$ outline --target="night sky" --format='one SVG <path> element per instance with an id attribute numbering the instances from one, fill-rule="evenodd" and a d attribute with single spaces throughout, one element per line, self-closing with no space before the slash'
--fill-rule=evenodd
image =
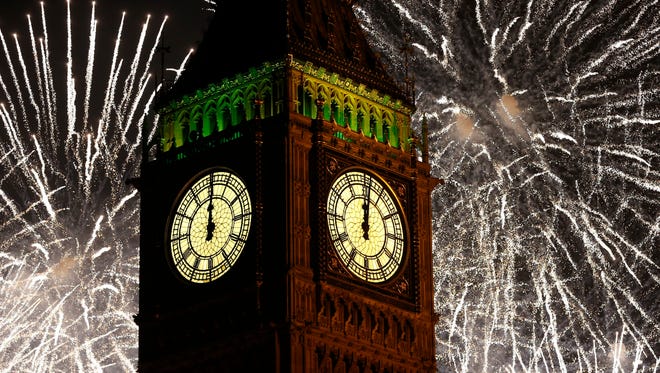
<path id="1" fill-rule="evenodd" d="M 207 3 L 202 0 L 187 1 L 167 0 L 103 0 L 96 1 L 97 35 L 97 61 L 109 58 L 123 11 L 126 12 L 124 37 L 126 50 L 136 44 L 140 25 L 151 15 L 151 30 L 155 32 L 165 16 L 169 17 L 163 33 L 165 46 L 169 47 L 165 62 L 166 67 L 178 67 L 183 58 L 191 48 L 196 48 L 213 13 L 209 11 Z M 26 15 L 30 14 L 34 24 L 40 24 L 40 2 L 23 0 L 17 1 L 4 0 L 0 6 L 0 27 L 7 40 L 15 33 L 19 35 L 19 39 L 29 39 L 27 19 Z M 71 3 L 74 61 L 83 62 L 86 58 L 92 1 L 80 0 L 72 0 Z M 64 50 L 66 46 L 66 0 L 44 1 L 49 31 L 51 50 Z M 160 56 L 153 67 L 156 74 L 160 72 Z M 58 66 L 58 61 L 54 58 L 53 64 Z M 85 67 L 83 63 L 78 63 L 79 68 Z M 123 57 L 128 57 L 129 53 L 124 53 Z M 59 61 L 60 66 L 65 62 Z M 150 45 L 148 40 L 145 45 Z M 9 39 L 8 43 L 13 44 Z"/>
<path id="2" fill-rule="evenodd" d="M 491 0 L 361 0 L 356 11 L 365 30 L 392 70 L 401 75 L 403 38 L 411 37 L 417 98 L 413 124 L 418 127 L 423 114 L 429 118 L 432 173 L 446 182 L 434 192 L 434 261 L 439 365 L 450 371 L 609 371 L 656 370 L 660 365 L 660 259 L 658 226 L 660 206 L 660 91 L 660 5 L 657 1 Z M 137 312 L 137 194 L 123 182 L 136 174 L 139 140 L 119 138 L 125 124 L 135 133 L 137 123 L 113 123 L 125 113 L 118 109 L 106 131 L 96 138 L 97 111 L 87 124 L 77 121 L 76 134 L 70 137 L 32 113 L 11 34 L 18 33 L 24 58 L 31 64 L 26 13 L 31 12 L 36 29 L 40 29 L 39 1 L 0 0 L 0 27 L 19 78 L 15 84 L 7 68 L 5 52 L 0 50 L 0 76 L 10 92 L 12 108 L 0 89 L 0 106 L 6 113 L 0 120 L 0 297 L 0 368 L 25 371 L 97 371 L 108 365 L 117 371 L 129 371 L 137 358 L 137 330 L 131 316 Z M 153 15 L 145 46 L 149 49 L 164 15 L 170 15 L 165 28 L 166 68 L 177 68 L 190 49 L 197 47 L 211 14 L 202 0 L 130 1 L 99 0 L 96 12 L 98 23 L 93 100 L 101 98 L 122 10 L 127 10 L 120 56 L 129 65 L 142 22 Z M 65 127 L 66 27 L 66 0 L 47 0 L 46 9 L 54 84 L 58 90 L 57 126 Z M 78 96 L 76 106 L 81 108 L 91 6 L 89 1 L 73 0 L 73 61 Z M 88 159 L 88 138 L 101 143 L 99 158 Z M 27 115 L 22 114 L 15 90 L 21 90 Z M 149 71 L 160 72 L 160 57 L 155 57 Z M 34 71 L 27 78 L 34 86 Z"/>

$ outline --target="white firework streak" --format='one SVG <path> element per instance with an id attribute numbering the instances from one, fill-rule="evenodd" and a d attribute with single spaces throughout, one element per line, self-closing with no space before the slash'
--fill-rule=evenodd
<path id="1" fill-rule="evenodd" d="M 95 4 L 91 5 L 87 58 L 82 64 L 84 79 L 74 79 L 77 63 L 71 23 L 72 11 L 67 1 L 65 61 L 57 61 L 54 56 L 65 53 L 50 51 L 45 8 L 41 2 L 41 29 L 37 31 L 28 15 L 29 45 L 22 45 L 17 34 L 11 46 L 0 29 L 0 41 L 4 52 L 0 60 L 0 232 L 0 372 L 67 372 L 134 371 L 137 359 L 137 327 L 131 316 L 137 313 L 139 212 L 137 191 L 126 182 L 138 172 L 143 132 L 153 137 L 158 118 L 149 111 L 157 90 L 148 72 L 166 20 L 154 31 L 149 26 L 149 17 L 143 25 L 136 48 L 123 51 L 121 41 L 124 24 L 122 15 L 110 66 L 95 67 L 97 25 Z M 150 53 L 143 53 L 142 47 L 150 39 L 153 43 Z M 120 55 L 134 55 L 129 69 Z M 96 82 L 96 75 L 108 76 L 105 86 Z M 32 56 L 32 62 L 26 62 L 23 56 Z M 65 66 L 63 74 L 56 66 Z"/>
<path id="2" fill-rule="evenodd" d="M 412 35 L 418 91 L 418 113 L 432 119 L 431 154 L 435 174 L 447 180 L 435 193 L 434 247 L 436 260 L 436 310 L 441 316 L 438 328 L 438 364 L 441 371 L 658 371 L 660 364 L 658 237 L 660 223 L 658 203 L 659 46 L 658 1 L 601 3 L 540 1 L 518 2 L 410 1 L 363 1 L 356 12 L 386 58 L 401 72 L 397 49 L 402 31 Z M 151 96 L 145 98 L 149 54 L 141 74 L 138 52 L 128 72 L 122 72 L 123 60 L 118 57 L 123 24 L 121 20 L 101 114 L 88 113 L 94 63 L 96 26 L 93 7 L 83 104 L 80 103 L 72 73 L 62 82 L 54 81 L 43 2 L 40 21 L 44 37 L 37 39 L 28 17 L 34 71 L 29 74 L 16 38 L 15 56 L 0 32 L 8 72 L 0 74 L 0 88 L 7 102 L 0 104 L 1 139 L 0 146 L 0 289 L 5 300 L 0 307 L 0 348 L 3 371 L 69 371 L 132 370 L 136 360 L 137 332 L 131 317 L 137 310 L 137 193 L 124 184 L 139 161 L 139 138 L 149 126 L 148 138 L 153 137 L 155 119 L 146 117 Z M 61 123 L 55 86 L 66 85 L 66 126 Z M 84 118 L 76 116 L 80 104 Z M 67 69 L 75 65 L 69 56 Z"/>
<path id="3" fill-rule="evenodd" d="M 399 49 L 408 35 L 412 47 L 417 94 L 416 123 L 425 115 L 430 127 L 429 151 L 434 174 L 446 181 L 434 191 L 434 243 L 437 326 L 438 371 L 529 372 L 654 372 L 660 370 L 660 16 L 660 1 L 557 1 L 365 0 L 356 9 L 364 28 L 393 71 L 403 76 L 403 58 Z"/>

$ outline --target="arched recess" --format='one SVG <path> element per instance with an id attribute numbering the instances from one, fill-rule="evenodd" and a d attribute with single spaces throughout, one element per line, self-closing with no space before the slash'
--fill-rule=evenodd
<path id="1" fill-rule="evenodd" d="M 232 117 L 231 124 L 234 126 L 240 123 L 246 119 L 246 109 L 245 111 L 243 92 L 239 90 L 237 90 L 232 94 L 231 99 Z"/>
<path id="2" fill-rule="evenodd" d="M 383 142 L 390 144 L 394 147 L 398 147 L 398 140 L 396 145 L 392 143 L 393 137 L 393 129 L 394 117 L 392 113 L 388 111 L 384 111 L 382 116 L 383 136 Z"/>
<path id="3" fill-rule="evenodd" d="M 231 109 L 230 96 L 224 95 L 219 98 L 216 111 L 216 116 L 219 132 L 228 128 L 232 125 L 232 118 Z"/>
<path id="4" fill-rule="evenodd" d="M 255 118 L 255 110 L 254 103 L 257 97 L 259 97 L 259 91 L 257 85 L 251 84 L 253 85 L 249 85 L 243 89 L 243 99 L 245 114 L 245 119 L 250 120 Z"/>
<path id="5" fill-rule="evenodd" d="M 311 83 L 309 80 L 305 80 L 303 84 L 298 86 L 297 99 L 298 97 L 298 107 L 297 112 L 303 115 L 310 117 L 315 113 L 314 104 L 314 99 L 312 94 L 313 90 L 313 87 L 311 87 Z"/>
<path id="6" fill-rule="evenodd" d="M 357 129 L 366 136 L 370 136 L 371 134 L 369 130 L 370 114 L 370 108 L 367 104 L 359 100 L 357 110 Z"/>
<path id="7" fill-rule="evenodd" d="M 353 131 L 358 131 L 357 114 L 358 113 L 357 108 L 357 103 L 355 99 L 350 95 L 346 95 L 343 101 L 344 105 L 343 107 L 344 119 L 345 125 L 349 127 Z"/>
<path id="8" fill-rule="evenodd" d="M 174 146 L 179 147 L 185 144 L 189 133 L 189 112 L 186 110 L 182 110 L 181 112 L 177 113 L 175 118 L 174 125 Z"/>
<path id="9" fill-rule="evenodd" d="M 316 103 L 315 103 L 317 96 L 318 88 L 316 83 L 311 80 L 306 79 L 304 85 L 304 107 L 305 111 L 304 115 L 313 118 L 316 116 Z"/>
<path id="10" fill-rule="evenodd" d="M 410 132 L 410 124 L 402 115 L 398 115 L 394 118 L 396 119 L 396 126 L 398 129 L 397 137 L 399 142 L 399 146 L 403 149 L 407 151 L 409 148 L 408 141 L 411 135 Z"/>
<path id="11" fill-rule="evenodd" d="M 279 114 L 283 112 L 285 107 L 284 97 L 284 93 L 286 89 L 284 84 L 280 81 L 276 80 L 271 83 L 271 87 L 272 91 L 270 92 L 272 99 L 272 111 L 273 115 Z M 293 99 L 297 102 L 297 97 Z"/>
<path id="12" fill-rule="evenodd" d="M 193 107 L 190 113 L 189 120 L 189 132 L 187 138 L 186 136 L 186 141 L 194 142 L 202 136 L 203 116 L 203 109 L 199 104 Z"/>
<path id="13" fill-rule="evenodd" d="M 330 120 L 331 112 L 331 92 L 330 88 L 323 84 L 319 84 L 317 88 L 317 99 L 321 99 L 324 101 L 323 110 L 323 120 Z M 316 118 L 316 113 L 314 113 L 314 118 Z"/>
<path id="14" fill-rule="evenodd" d="M 328 352 L 324 352 L 326 353 L 320 356 L 319 367 L 319 372 L 322 373 L 333 373 L 333 365 L 332 360 Z"/>
<path id="15" fill-rule="evenodd" d="M 377 107 L 370 105 L 369 116 L 369 136 L 375 137 L 378 141 L 383 142 L 382 119 L 382 113 Z"/>
<path id="16" fill-rule="evenodd" d="M 329 110 L 330 112 L 330 116 L 329 120 L 342 126 L 344 125 L 343 111 L 341 107 L 341 100 L 340 100 L 333 96 L 330 100 Z"/>
<path id="17" fill-rule="evenodd" d="M 203 128 L 202 135 L 205 137 L 210 135 L 216 132 L 218 127 L 217 128 L 216 107 L 216 102 L 213 100 L 209 100 L 204 107 L 203 124 Z"/>
<path id="18" fill-rule="evenodd" d="M 169 114 L 164 116 L 162 120 L 163 125 L 160 128 L 160 140 L 161 138 L 160 149 L 161 151 L 166 152 L 170 150 L 174 147 L 175 143 L 174 128 L 175 117 L 173 114 Z"/>
<path id="19" fill-rule="evenodd" d="M 261 99 L 263 102 L 261 107 L 261 111 L 260 115 L 263 119 L 274 115 L 274 103 L 272 83 L 270 79 L 264 79 L 259 82 L 257 89 L 257 97 Z"/>

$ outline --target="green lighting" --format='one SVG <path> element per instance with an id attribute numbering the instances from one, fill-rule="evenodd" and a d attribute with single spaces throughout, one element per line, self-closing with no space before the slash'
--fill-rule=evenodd
<path id="1" fill-rule="evenodd" d="M 316 100 L 321 99 L 325 102 L 322 114 L 323 119 L 404 151 L 409 149 L 408 139 L 412 133 L 410 126 L 410 117 L 413 109 L 390 97 L 368 88 L 363 84 L 358 84 L 310 63 L 290 59 L 285 62 L 264 64 L 259 68 L 251 68 L 248 72 L 209 86 L 205 89 L 171 102 L 169 106 L 161 110 L 162 121 L 159 129 L 161 154 L 172 151 L 185 152 L 188 145 L 204 140 L 221 143 L 234 140 L 239 137 L 233 131 L 236 127 L 257 117 L 257 109 L 260 118 L 268 118 L 290 110 L 311 118 L 317 118 Z M 254 105 L 258 99 L 261 105 Z"/>

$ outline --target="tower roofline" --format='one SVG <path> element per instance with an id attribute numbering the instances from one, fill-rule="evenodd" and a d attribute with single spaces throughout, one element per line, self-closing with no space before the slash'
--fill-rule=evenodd
<path id="1" fill-rule="evenodd" d="M 196 90 L 204 90 L 210 85 L 246 72 L 246 66 L 258 67 L 265 63 L 276 63 L 287 60 L 291 55 L 296 59 L 309 62 L 383 93 L 410 106 L 414 106 L 413 99 L 388 72 L 370 46 L 353 10 L 355 0 L 272 0 L 264 2 L 247 1 L 219 1 L 215 15 L 203 39 L 178 82 L 162 97 L 158 106 L 164 106 L 177 97 L 194 94 Z"/>

